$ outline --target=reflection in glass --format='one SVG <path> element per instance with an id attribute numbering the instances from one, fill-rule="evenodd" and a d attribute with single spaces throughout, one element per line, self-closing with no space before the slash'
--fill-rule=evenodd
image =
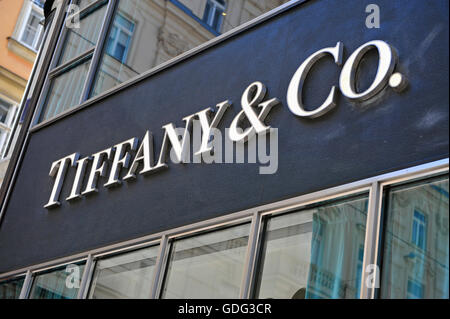
<path id="1" fill-rule="evenodd" d="M 145 299 L 151 297 L 152 282 L 159 246 L 155 246 L 146 248 L 112 257 L 99 260 L 96 264 L 94 275 L 89 294 L 89 298 L 94 299 Z"/>
<path id="2" fill-rule="evenodd" d="M 288 1 L 289 0 L 242 0 L 236 1 L 214 0 L 169 0 L 165 1 L 147 0 L 120 0 L 112 25 L 109 30 L 108 39 L 92 91 L 91 96 L 97 95 L 193 48 L 258 16 Z"/>
<path id="3" fill-rule="evenodd" d="M 69 265 L 40 274 L 35 275 L 33 282 L 29 298 L 32 299 L 76 299 L 78 294 L 79 287 L 84 269 L 84 261 L 83 263 L 73 264 Z"/>
<path id="4" fill-rule="evenodd" d="M 80 98 L 84 85 L 90 63 L 90 60 L 89 60 L 75 67 L 52 80 L 49 90 L 47 94 L 46 105 L 41 116 L 41 121 L 51 118 L 74 106 L 79 104 Z"/>
<path id="5" fill-rule="evenodd" d="M 106 5 L 85 16 L 80 19 L 80 28 L 68 28 L 67 33 L 59 61 L 58 65 L 65 63 L 92 48 L 95 47 L 98 39 L 100 30 L 103 23 L 103 19 L 106 11 Z"/>
<path id="6" fill-rule="evenodd" d="M 100 0 L 78 0 L 78 4 L 77 5 L 81 8 L 79 9 L 83 9 L 96 2 Z"/>
<path id="7" fill-rule="evenodd" d="M 413 299 L 424 298 L 428 299 L 443 298 L 449 298 L 449 185 L 448 178 L 394 187 L 386 193 L 386 213 L 383 262 L 380 294 L 381 298 L 409 298 Z"/>
<path id="8" fill-rule="evenodd" d="M 240 289 L 248 240 L 250 224 L 245 224 L 174 241 L 173 240 L 162 293 L 162 298 L 189 298 L 193 299 L 202 298 L 239 298 Z"/>
<path id="9" fill-rule="evenodd" d="M 260 260 L 261 264 L 256 296 L 258 298 L 310 299 L 325 298 L 359 298 L 361 276 L 362 254 L 364 246 L 367 210 L 367 197 L 361 197 L 356 199 L 350 199 L 296 212 L 268 218 L 265 223 L 265 235 Z"/>
<path id="10" fill-rule="evenodd" d="M 25 277 L 20 277 L 22 278 L 0 282 L 0 299 L 19 299 L 21 291 L 24 281 Z"/>

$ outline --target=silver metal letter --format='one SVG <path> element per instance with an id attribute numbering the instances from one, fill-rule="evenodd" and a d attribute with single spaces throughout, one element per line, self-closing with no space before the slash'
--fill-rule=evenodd
<path id="1" fill-rule="evenodd" d="M 188 162 L 187 156 L 189 153 L 187 147 L 187 140 L 190 136 L 189 132 L 191 127 L 192 121 L 196 114 L 187 116 L 183 119 L 186 123 L 183 136 L 181 142 L 179 139 L 175 127 L 172 123 L 167 124 L 162 127 L 165 131 L 163 142 L 159 159 L 157 164 L 155 168 L 162 166 L 165 162 L 167 155 L 168 150 L 168 145 L 169 141 L 173 148 L 177 161 L 183 163 Z"/>
<path id="2" fill-rule="evenodd" d="M 114 146 L 115 151 L 115 155 L 111 167 L 109 178 L 107 182 L 104 186 L 109 187 L 120 184 L 119 177 L 120 170 L 123 166 L 123 168 L 128 168 L 131 156 L 128 151 L 124 151 L 127 146 L 129 146 L 131 151 L 137 149 L 138 140 L 137 138 L 133 138 L 118 144 Z"/>
<path id="3" fill-rule="evenodd" d="M 297 116 L 309 118 L 315 118 L 324 114 L 336 106 L 336 87 L 333 86 L 325 102 L 314 110 L 310 111 L 305 110 L 302 99 L 302 89 L 308 73 L 314 64 L 320 59 L 328 54 L 332 55 L 336 64 L 341 65 L 342 63 L 343 49 L 343 44 L 339 41 L 335 47 L 331 47 L 325 48 L 316 52 L 311 55 L 302 63 L 293 76 L 288 88 L 287 95 L 287 103 L 291 112 Z"/>
<path id="4" fill-rule="evenodd" d="M 54 185 L 51 194 L 49 201 L 43 208 L 49 208 L 60 205 L 60 202 L 58 201 L 62 187 L 64 182 L 64 178 L 67 172 L 68 164 L 72 166 L 74 165 L 75 161 L 77 161 L 80 155 L 78 153 L 74 153 L 57 161 L 53 162 L 50 171 L 49 176 L 54 177 L 56 176 Z"/>
<path id="5" fill-rule="evenodd" d="M 380 40 L 374 40 L 364 44 L 354 51 L 345 64 L 342 70 L 339 81 L 340 85 L 340 89 L 344 96 L 345 96 L 351 100 L 360 101 L 366 100 L 372 97 L 381 91 L 387 84 L 397 62 L 397 56 L 392 47 L 385 42 Z M 377 72 L 374 80 L 371 85 L 366 91 L 359 93 L 356 92 L 356 77 L 355 75 L 359 64 L 365 53 L 372 48 L 377 48 L 379 55 L 379 60 Z"/>
<path id="6" fill-rule="evenodd" d="M 93 161 L 86 188 L 82 194 L 85 195 L 94 192 L 98 192 L 97 185 L 98 176 L 102 176 L 102 177 L 106 176 L 106 168 L 107 170 L 106 164 L 103 160 L 105 155 L 108 160 L 111 154 L 112 148 L 107 149 L 99 152 L 92 155 Z"/>
<path id="7" fill-rule="evenodd" d="M 77 169 L 74 181 L 71 192 L 69 196 L 69 197 L 65 199 L 68 201 L 79 198 L 81 197 L 81 193 L 82 181 L 88 161 L 92 159 L 91 157 L 86 157 L 82 159 L 81 159 L 76 162 L 77 164 Z"/>
<path id="8" fill-rule="evenodd" d="M 134 159 L 129 171 L 123 180 L 128 180 L 136 178 L 136 172 L 141 161 L 143 162 L 143 168 L 140 172 L 140 174 L 145 174 L 150 172 L 155 169 L 152 166 L 154 162 L 153 143 L 153 137 L 151 132 L 147 131 L 142 141 Z"/>
<path id="9" fill-rule="evenodd" d="M 200 112 L 196 113 L 199 119 L 202 129 L 202 138 L 201 147 L 194 155 L 209 154 L 213 148 L 212 146 L 208 146 L 211 134 L 211 130 L 217 127 L 225 112 L 230 105 L 230 103 L 228 100 L 218 104 L 217 105 L 218 110 L 210 125 L 209 122 L 209 114 L 215 111 L 211 108 L 208 108 Z"/>

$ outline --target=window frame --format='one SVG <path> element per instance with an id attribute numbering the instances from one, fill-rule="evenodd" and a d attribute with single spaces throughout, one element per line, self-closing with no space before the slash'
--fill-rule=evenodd
<path id="1" fill-rule="evenodd" d="M 157 276 L 157 270 L 161 253 L 161 240 L 157 239 L 135 245 L 130 246 L 110 251 L 99 253 L 88 257 L 88 261 L 91 260 L 90 267 L 87 273 L 87 278 L 85 284 L 79 289 L 83 288 L 80 294 L 81 299 L 88 299 L 91 290 L 93 286 L 91 285 L 94 278 L 94 274 L 99 260 L 111 258 L 124 254 L 131 253 L 143 249 L 153 247 L 158 247 L 158 253 L 155 266 L 155 269 L 152 280 L 152 288 Z M 153 296 L 153 290 L 152 293 Z"/>
<path id="2" fill-rule="evenodd" d="M 84 262 L 84 269 L 81 275 L 81 279 L 83 279 L 86 272 L 87 266 L 88 258 L 82 258 L 78 259 L 53 266 L 43 268 L 32 271 L 31 270 L 29 274 L 27 273 L 23 287 L 27 281 L 26 292 L 23 299 L 30 299 L 32 290 L 34 285 L 36 281 L 36 277 L 57 271 L 62 270 L 66 266 L 73 264 L 82 263 Z M 80 285 L 76 300 L 79 299 L 80 293 L 82 286 L 80 281 Z M 28 283 L 27 280 L 28 278 Z"/>
<path id="3" fill-rule="evenodd" d="M 383 269 L 383 259 L 385 240 L 384 225 L 388 220 L 389 213 L 388 209 L 389 203 L 388 196 L 392 187 L 398 188 L 422 185 L 428 181 L 449 179 L 449 171 L 447 166 L 447 168 L 432 170 L 428 172 L 426 170 L 422 173 L 414 174 L 409 177 L 398 178 L 382 183 L 380 190 L 381 191 L 379 207 L 377 235 L 377 255 L 374 264 L 378 266 L 379 272 L 378 277 L 379 283 L 379 287 L 372 290 L 372 299 L 380 298 Z M 411 230 L 410 244 L 423 253 L 424 251 L 421 247 L 416 245 L 412 240 L 412 229 L 413 223 L 411 223 L 410 231 Z M 418 211 L 424 215 L 426 220 L 428 220 L 428 215 L 419 210 Z M 427 238 L 425 237 L 425 245 L 427 242 Z"/>
<path id="4" fill-rule="evenodd" d="M 34 46 L 38 44 L 39 40 L 43 39 L 44 33 L 44 28 L 42 22 L 44 18 L 43 9 L 37 5 L 34 1 L 26 0 L 24 3 L 23 11 L 24 10 L 19 18 L 20 24 L 18 27 L 16 35 L 16 39 L 20 44 L 33 51 L 38 52 L 39 47 Z M 22 39 L 28 25 L 29 19 L 33 11 L 39 14 L 41 18 L 38 25 L 38 29 L 36 31 L 36 35 L 31 46 L 23 41 Z"/>
<path id="5" fill-rule="evenodd" d="M 6 280 L 12 276 L 27 273 L 21 294 L 22 299 L 28 296 L 33 274 L 39 272 L 87 259 L 78 296 L 79 300 L 86 297 L 95 265 L 94 258 L 134 250 L 140 247 L 159 244 L 159 249 L 153 281 L 151 299 L 159 298 L 170 249 L 169 240 L 197 234 L 251 221 L 249 238 L 245 260 L 245 266 L 242 280 L 240 298 L 247 299 L 251 298 L 251 293 L 257 268 L 256 258 L 261 247 L 262 231 L 265 225 L 261 222 L 264 215 L 288 213 L 306 206 L 351 195 L 356 195 L 368 191 L 369 195 L 363 261 L 363 270 L 370 264 L 380 265 L 379 254 L 381 238 L 380 234 L 383 193 L 383 188 L 393 184 L 404 183 L 410 183 L 418 180 L 432 178 L 449 174 L 449 158 L 440 160 L 376 176 L 366 179 L 271 203 L 173 229 L 114 244 L 55 260 L 5 273 L 0 275 L 0 281 Z M 377 288 L 369 288 L 364 285 L 369 274 L 363 271 L 361 279 L 360 299 L 374 299 Z"/>
<path id="6" fill-rule="evenodd" d="M 42 121 L 39 120 L 43 109 L 42 102 L 42 96 L 48 91 L 48 73 L 44 74 L 46 79 L 43 86 L 40 91 L 39 98 L 34 111 L 33 117 L 28 129 L 30 133 L 37 131 L 75 112 L 79 111 L 88 106 L 130 86 L 171 66 L 199 53 L 257 25 L 294 7 L 302 4 L 310 0 L 291 0 L 250 20 L 191 49 L 132 78 L 93 97 L 89 96 L 94 84 L 96 72 L 101 61 L 101 55 L 107 39 L 105 39 L 113 20 L 115 11 L 119 0 L 102 0 L 109 1 L 108 7 L 100 34 L 96 49 L 92 58 L 91 66 L 86 81 L 84 93 L 79 104 L 68 109 L 52 117 Z M 61 44 L 61 36 L 64 32 L 64 27 L 60 25 L 60 31 L 56 47 L 54 51 L 53 58 L 58 55 Z M 78 0 L 65 0 L 71 3 Z M 67 14 L 63 12 L 66 18 Z M 176 0 L 168 0 L 174 2 Z"/>
<path id="7" fill-rule="evenodd" d="M 427 234 L 428 234 L 427 230 L 428 216 L 420 210 L 417 208 L 415 208 L 413 214 L 412 225 L 411 230 L 411 241 L 415 246 L 423 251 L 425 251 L 427 247 Z M 418 241 L 420 241 L 420 228 L 422 228 L 423 232 L 423 242 L 422 246 L 420 246 Z M 416 213 L 417 213 L 423 216 L 424 220 L 423 221 L 416 217 Z M 418 227 L 416 232 L 414 232 L 414 224 L 416 224 L 416 222 Z M 418 236 L 417 237 L 414 241 L 414 235 Z"/>
<path id="8" fill-rule="evenodd" d="M 111 47 L 112 47 L 112 51 L 113 53 L 119 41 L 118 39 L 121 32 L 127 35 L 127 44 L 124 51 L 122 58 L 123 59 L 120 59 L 112 54 L 108 53 L 108 46 L 109 36 L 108 39 L 105 45 L 105 53 L 109 55 L 113 58 L 119 61 L 123 64 L 126 64 L 128 57 L 128 53 L 133 41 L 133 35 L 135 34 L 136 26 L 136 22 L 129 19 L 123 15 L 119 13 L 118 13 L 122 18 L 132 24 L 132 28 L 131 31 L 127 29 L 118 23 L 116 25 L 115 21 L 112 22 L 111 29 L 112 31 L 112 28 L 116 27 L 117 31 L 116 37 L 113 39 Z"/>
<path id="9" fill-rule="evenodd" d="M 48 71 L 45 77 L 44 84 L 40 92 L 36 107 L 30 127 L 36 126 L 41 123 L 45 123 L 70 112 L 88 99 L 91 86 L 92 86 L 102 50 L 106 42 L 105 35 L 109 27 L 117 1 L 118 0 L 97 0 L 81 8 L 80 11 L 72 14 L 65 12 L 63 22 L 60 28 L 59 34 L 56 46 L 49 65 Z M 90 59 L 88 71 L 85 80 L 82 86 L 82 92 L 79 98 L 78 103 L 59 113 L 41 121 L 41 117 L 46 108 L 46 102 L 52 86 L 53 80 L 63 74 L 67 72 Z M 100 27 L 97 43 L 90 48 L 74 57 L 58 65 L 61 56 L 63 52 L 66 38 L 70 30 L 66 27 L 66 23 L 74 18 L 75 15 L 79 14 L 80 21 L 94 12 L 101 9 L 104 5 L 106 8 L 102 23 Z M 69 0 L 69 5 L 77 5 L 83 0 Z"/>
<path id="10" fill-rule="evenodd" d="M 223 15 L 226 11 L 227 7 L 228 4 L 226 0 L 223 0 L 225 4 L 221 4 L 218 0 L 206 0 L 203 21 L 210 27 L 217 32 L 220 32 L 222 26 L 223 20 Z M 220 14 L 216 27 L 214 27 L 214 23 L 217 11 L 221 11 Z M 208 5 L 208 4 L 212 6 L 208 12 L 206 9 Z M 206 15 L 207 12 L 207 17 Z"/>
<path id="11" fill-rule="evenodd" d="M 246 252 L 247 257 L 250 246 L 250 240 L 252 232 L 252 219 L 249 217 L 245 217 L 247 218 L 238 219 L 228 222 L 216 225 L 210 227 L 206 227 L 181 233 L 168 236 L 167 241 L 167 247 L 164 252 L 164 255 L 162 259 L 164 266 L 162 269 L 159 277 L 154 288 L 155 288 L 155 293 L 154 297 L 157 299 L 161 299 L 163 290 L 167 277 L 167 271 L 169 263 L 169 259 L 172 253 L 173 249 L 173 242 L 185 239 L 187 239 L 199 236 L 217 231 L 220 231 L 246 224 L 250 224 L 249 231 L 249 239 L 247 243 Z M 241 280 L 240 293 L 240 298 L 242 298 L 243 290 L 243 283 L 245 279 L 246 275 L 246 269 L 247 261 L 244 261 L 244 267 Z"/>
<path id="12" fill-rule="evenodd" d="M 266 234 L 267 234 L 266 230 L 268 223 L 271 218 L 285 215 L 301 213 L 306 210 L 313 209 L 319 207 L 325 207 L 329 205 L 337 204 L 346 202 L 346 200 L 359 199 L 366 198 L 369 203 L 370 199 L 371 187 L 363 187 L 352 191 L 346 192 L 323 198 L 322 200 L 317 200 L 309 202 L 306 202 L 302 205 L 295 207 L 290 207 L 285 210 L 280 210 L 268 211 L 260 214 L 260 220 L 261 230 L 258 239 L 259 245 L 258 243 L 257 251 L 254 257 L 253 263 L 255 264 L 254 270 L 252 276 L 252 283 L 249 289 L 249 295 L 252 299 L 257 298 L 258 289 L 260 276 L 258 274 L 262 267 L 263 257 L 262 251 L 263 252 Z M 367 207 L 366 228 L 367 228 L 368 215 L 369 213 Z M 362 275 L 361 273 L 360 285 L 362 282 Z M 361 297 L 361 286 L 359 290 Z M 363 266 L 363 261 L 362 262 L 362 268 Z M 363 257 L 364 259 L 364 252 Z"/>
<path id="13" fill-rule="evenodd" d="M 1 279 L 0 283 L 6 283 L 12 281 L 14 281 L 22 279 L 25 281 L 22 283 L 22 287 L 19 298 L 22 296 L 23 290 L 24 285 L 25 287 L 26 277 L 27 273 L 18 273 L 20 274 L 16 274 L 9 277 L 3 278 Z"/>

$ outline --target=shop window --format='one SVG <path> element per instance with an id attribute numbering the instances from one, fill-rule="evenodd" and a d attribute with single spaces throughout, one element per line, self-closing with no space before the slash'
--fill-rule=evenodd
<path id="1" fill-rule="evenodd" d="M 87 78 L 88 72 L 90 68 L 92 57 L 98 41 L 106 10 L 106 1 L 97 1 L 97 5 L 90 5 L 80 12 L 80 28 L 66 27 L 72 24 L 66 24 L 64 40 L 58 60 L 49 75 L 48 86 L 48 90 L 44 99 L 40 116 L 40 122 L 53 117 L 79 104 L 82 100 Z M 69 20 L 73 18 L 68 17 Z"/>
<path id="2" fill-rule="evenodd" d="M 384 199 L 385 210 L 383 260 L 381 271 L 381 277 L 380 298 L 419 298 L 432 299 L 449 297 L 449 189 L 448 176 L 411 183 L 391 186 L 385 190 Z"/>
<path id="3" fill-rule="evenodd" d="M 19 299 L 21 291 L 24 281 L 24 277 L 3 281 L 0 282 L 0 300 L 3 299 Z"/>
<path id="4" fill-rule="evenodd" d="M 239 298 L 250 228 L 250 224 L 245 224 L 172 241 L 161 298 L 175 299 L 182 298 L 191 299 L 206 298 L 210 299 L 229 298 Z"/>
<path id="5" fill-rule="evenodd" d="M 259 269 L 254 297 L 259 298 L 305 299 L 338 298 L 359 298 L 359 288 L 362 273 L 361 250 L 364 246 L 367 211 L 367 195 L 327 203 L 323 203 L 294 212 L 266 217 L 264 221 L 264 230 L 263 243 L 259 259 Z"/>
<path id="6" fill-rule="evenodd" d="M 40 273 L 37 273 L 34 277 L 29 296 L 30 299 L 75 299 L 77 298 L 84 270 L 85 262 L 72 264 L 61 267 Z"/>
<path id="7" fill-rule="evenodd" d="M 222 22 L 226 7 L 226 1 L 224 0 L 207 0 L 205 8 L 205 10 L 203 18 L 204 22 L 217 32 L 220 32 Z"/>
<path id="8" fill-rule="evenodd" d="M 147 299 L 151 297 L 152 284 L 159 246 L 154 246 L 110 257 L 103 258 L 97 261 L 96 265 L 88 298 L 92 299 Z"/>
<path id="9" fill-rule="evenodd" d="M 127 54 L 130 46 L 135 25 L 130 21 L 121 15 L 118 15 L 115 20 L 109 37 L 108 42 L 106 49 L 106 53 L 113 57 L 122 63 L 126 64 Z"/>

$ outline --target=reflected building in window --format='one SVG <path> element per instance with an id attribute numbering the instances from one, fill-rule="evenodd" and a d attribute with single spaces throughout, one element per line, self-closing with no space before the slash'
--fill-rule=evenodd
<path id="1" fill-rule="evenodd" d="M 393 188 L 387 194 L 385 243 L 383 259 L 381 298 L 449 298 L 449 292 L 449 250 L 449 186 L 448 179 L 443 181 L 432 181 L 422 184 Z"/>
<path id="2" fill-rule="evenodd" d="M 95 96 L 179 55 L 266 12 L 283 4 L 287 0 L 271 1 L 262 1 L 250 0 L 236 1 L 214 0 L 171 0 L 167 1 L 147 0 L 121 0 L 118 5 L 113 24 L 108 33 L 108 39 L 92 91 L 90 96 Z"/>
<path id="3" fill-rule="evenodd" d="M 257 288 L 256 297 L 261 298 L 325 299 L 332 298 L 345 299 L 359 298 L 358 292 L 360 288 L 362 269 L 359 257 L 364 246 L 367 210 L 367 199 L 363 197 L 342 202 L 322 205 L 317 207 L 283 215 L 267 218 L 265 225 L 266 229 L 263 249 L 260 258 L 260 277 Z"/>

